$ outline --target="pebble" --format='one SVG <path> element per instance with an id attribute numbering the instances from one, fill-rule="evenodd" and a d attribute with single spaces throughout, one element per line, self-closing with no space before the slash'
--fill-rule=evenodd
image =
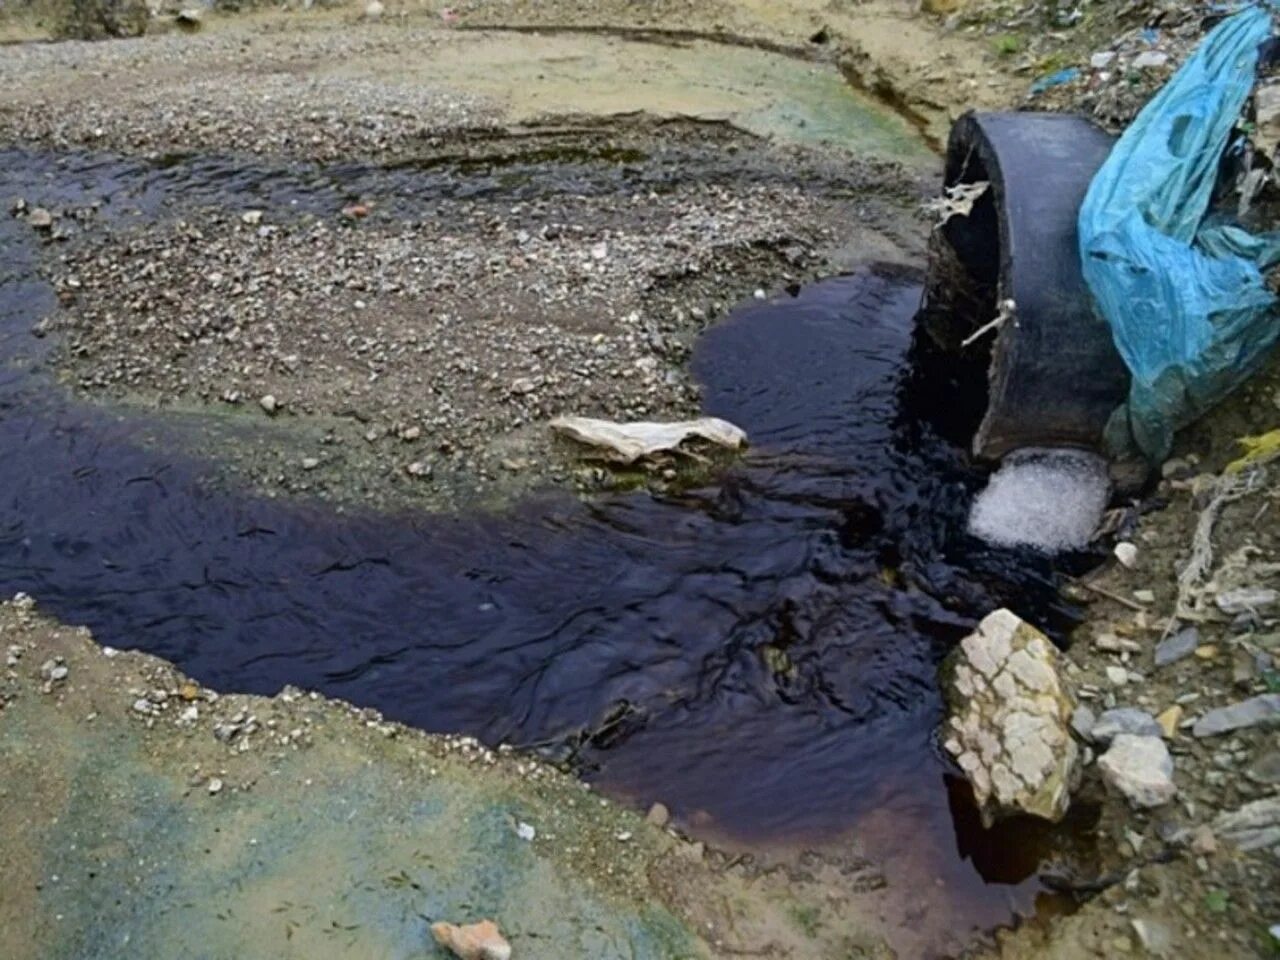
<path id="1" fill-rule="evenodd" d="M 1109 750 L 1098 759 L 1098 767 L 1104 781 L 1125 796 L 1132 806 L 1143 808 L 1157 807 L 1167 803 L 1176 796 L 1177 790 L 1172 778 L 1173 762 L 1163 741 L 1158 737 L 1121 734 L 1115 737 Z"/>
<path id="2" fill-rule="evenodd" d="M 317 468 L 320 464 L 320 460 L 313 457 L 307 457 L 302 459 L 301 464 L 302 468 L 309 471 Z"/>
<path id="3" fill-rule="evenodd" d="M 1116 544 L 1112 551 L 1120 564 L 1128 569 L 1132 569 L 1137 565 L 1138 549 L 1134 543 L 1123 541 Z"/>
<path id="4" fill-rule="evenodd" d="M 647 822 L 659 828 L 665 827 L 668 823 L 670 819 L 670 814 L 668 808 L 660 802 L 655 802 L 650 808 L 646 816 Z"/>
<path id="5" fill-rule="evenodd" d="M 1161 727 L 1151 715 L 1139 709 L 1126 707 L 1108 710 L 1103 713 L 1092 728 L 1089 735 L 1092 740 L 1100 744 L 1110 744 L 1115 737 L 1121 734 L 1160 737 L 1162 732 Z"/>
<path id="6" fill-rule="evenodd" d="M 363 12 L 364 18 L 373 20 L 378 19 L 382 16 L 385 10 L 383 3 L 378 0 L 371 0 L 366 5 Z"/>
<path id="7" fill-rule="evenodd" d="M 1155 602 L 1155 595 L 1153 591 L 1149 589 L 1140 589 L 1132 591 L 1134 599 L 1140 603 L 1147 604 L 1151 604 Z"/>
<path id="8" fill-rule="evenodd" d="M 1156 722 L 1159 726 L 1165 738 L 1170 739 L 1175 736 L 1184 711 L 1180 705 L 1175 704 L 1164 711 L 1156 718 Z"/>
<path id="9" fill-rule="evenodd" d="M 1156 646 L 1154 654 L 1155 666 L 1163 667 L 1179 661 L 1191 655 L 1201 645 L 1198 630 L 1194 627 L 1189 627 L 1163 640 Z"/>
<path id="10" fill-rule="evenodd" d="M 1144 51 L 1134 58 L 1132 65 L 1134 69 L 1145 69 L 1159 67 L 1165 65 L 1169 60 L 1168 54 L 1158 51 Z"/>
<path id="11" fill-rule="evenodd" d="M 1115 59 L 1117 55 L 1114 51 L 1100 51 L 1092 55 L 1090 59 L 1090 66 L 1096 70 L 1102 70 L 1107 68 Z"/>
<path id="12" fill-rule="evenodd" d="M 532 825 L 522 821 L 517 823 L 515 831 L 517 836 L 522 840 L 529 842 L 533 841 L 536 837 L 536 830 Z"/>
<path id="13" fill-rule="evenodd" d="M 35 229 L 42 230 L 48 230 L 53 226 L 54 219 L 50 211 L 44 208 L 38 207 L 32 209 L 27 218 L 28 224 Z"/>
<path id="14" fill-rule="evenodd" d="M 1112 665 L 1105 668 L 1105 672 L 1109 682 L 1115 686 L 1123 686 L 1127 684 L 1129 680 L 1129 674 L 1124 668 Z"/>
<path id="15" fill-rule="evenodd" d="M 210 795 L 216 795 L 222 791 L 224 784 L 222 780 L 216 777 L 210 779 L 208 782 L 207 788 Z"/>
<path id="16" fill-rule="evenodd" d="M 55 683 L 65 680 L 69 673 L 68 668 L 58 658 L 45 661 L 41 666 L 40 673 L 42 679 L 51 683 Z"/>
<path id="17" fill-rule="evenodd" d="M 260 398 L 259 403 L 260 407 L 268 414 L 274 414 L 278 408 L 278 402 L 274 395 L 270 394 L 266 394 Z"/>
<path id="18" fill-rule="evenodd" d="M 1192 729 L 1193 734 L 1197 737 L 1208 737 L 1255 726 L 1270 721 L 1280 721 L 1280 694 L 1263 694 L 1241 702 L 1210 711 L 1197 720 Z"/>
<path id="19" fill-rule="evenodd" d="M 1268 785 L 1280 784 L 1280 750 L 1272 750 L 1256 760 L 1248 771 L 1249 778 L 1255 782 Z"/>

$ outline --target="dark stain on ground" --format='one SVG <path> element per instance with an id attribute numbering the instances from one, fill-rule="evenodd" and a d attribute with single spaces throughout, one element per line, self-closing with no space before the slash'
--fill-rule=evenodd
<path id="1" fill-rule="evenodd" d="M 572 759 L 590 779 L 643 805 L 661 799 L 688 828 L 745 840 L 806 840 L 844 833 L 886 808 L 907 828 L 881 840 L 882 854 L 930 849 L 943 896 L 963 901 L 973 927 L 989 927 L 1033 906 L 1039 856 L 995 857 L 980 827 L 955 811 L 933 735 L 943 711 L 935 674 L 941 657 L 986 611 L 1005 604 L 1057 634 L 1073 613 L 1058 602 L 1054 569 L 1035 556 L 989 549 L 964 534 L 966 507 L 983 474 L 968 462 L 962 441 L 982 403 L 941 389 L 912 335 L 921 280 L 907 271 L 870 269 L 746 307 L 705 335 L 694 358 L 709 412 L 741 424 L 753 440 L 747 456 L 708 486 L 669 496 L 630 494 L 583 502 L 561 495 L 526 501 L 501 516 L 338 515 L 319 505 L 280 502 L 212 490 L 202 482 L 202 466 L 143 444 L 157 423 L 69 399 L 41 369 L 31 326 L 53 306 L 34 233 L 20 221 L 0 217 L 0 347 L 10 362 L 0 381 L 0 589 L 26 592 L 66 622 L 89 625 L 102 643 L 157 653 L 215 688 L 270 694 L 289 683 L 323 691 L 431 731 L 463 732 Z M 229 177 L 224 161 L 180 160 L 164 167 L 92 156 L 60 161 L 10 150 L 0 193 L 158 217 L 175 198 L 333 207 L 377 171 L 247 169 Z M 401 201 L 429 194 L 435 173 L 398 172 Z M 1015 826 L 994 841 L 1017 845 L 1030 836 Z"/>

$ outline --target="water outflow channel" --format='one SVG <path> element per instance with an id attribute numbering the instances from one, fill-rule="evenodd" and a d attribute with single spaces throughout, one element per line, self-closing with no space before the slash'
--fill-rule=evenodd
<path id="1" fill-rule="evenodd" d="M 149 423 L 68 397 L 41 366 L 31 325 L 54 306 L 32 230 L 4 216 L 0 220 L 0 333 L 7 362 L 0 377 L 0 590 L 30 592 L 48 613 L 91 628 L 101 642 L 161 654 L 215 689 L 272 693 L 288 682 L 338 696 L 431 731 L 463 732 L 575 760 L 587 778 L 642 805 L 661 799 L 690 830 L 736 841 L 817 843 L 858 830 L 873 853 L 926 862 L 938 914 L 981 927 L 1003 922 L 1034 900 L 1039 847 L 1033 834 L 982 834 L 948 782 L 933 736 L 942 708 L 935 673 L 940 658 L 981 614 L 1004 603 L 1043 623 L 1061 622 L 1050 568 L 1033 557 L 984 547 L 964 534 L 967 506 L 983 478 L 967 464 L 959 432 L 973 424 L 951 386 L 912 361 L 912 317 L 919 300 L 918 277 L 873 269 L 742 309 L 704 336 L 693 360 L 708 412 L 738 422 L 752 437 L 751 453 L 708 487 L 665 498 L 630 493 L 583 502 L 563 494 L 531 500 L 500 516 L 363 515 L 215 490 L 200 481 L 207 466 L 139 442 Z M 133 208 L 158 218 L 173 195 L 337 209 L 349 188 L 320 174 L 280 170 L 211 175 L 199 160 L 163 167 L 90 156 L 61 157 L 12 151 L 0 156 L 0 195 L 55 205 L 100 202 L 104 218 Z"/>

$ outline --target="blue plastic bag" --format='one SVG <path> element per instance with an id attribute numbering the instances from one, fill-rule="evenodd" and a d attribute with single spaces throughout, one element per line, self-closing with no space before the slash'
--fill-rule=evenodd
<path id="1" fill-rule="evenodd" d="M 1153 462 L 1167 458 L 1175 429 L 1197 418 L 1256 370 L 1280 334 L 1276 297 L 1266 287 L 1259 267 L 1273 264 L 1280 252 L 1276 237 L 1257 237 L 1236 226 L 1205 222 L 1221 158 L 1254 81 L 1259 45 L 1271 34 L 1270 16 L 1256 7 L 1232 16 L 1207 35 L 1199 48 L 1125 131 L 1092 181 L 1078 216 L 1080 254 L 1085 280 L 1132 376 L 1128 402 L 1113 415 L 1106 439 L 1115 453 L 1131 451 L 1134 445 Z"/>

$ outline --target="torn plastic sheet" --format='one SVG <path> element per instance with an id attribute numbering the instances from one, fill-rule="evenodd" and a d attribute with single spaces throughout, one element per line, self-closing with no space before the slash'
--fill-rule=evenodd
<path id="1" fill-rule="evenodd" d="M 1138 449 L 1152 462 L 1167 457 L 1175 430 L 1200 416 L 1255 371 L 1280 334 L 1276 298 L 1265 285 L 1261 270 L 1280 260 L 1280 237 L 1252 235 L 1238 226 L 1206 221 L 1220 160 L 1254 81 L 1259 45 L 1271 35 L 1270 17 L 1254 7 L 1227 19 L 1207 35 L 1199 48 L 1127 129 L 1092 182 L 1079 214 L 1080 253 L 1085 280 L 1132 376 L 1129 398 L 1112 419 L 1106 439 L 1114 454 Z"/>

